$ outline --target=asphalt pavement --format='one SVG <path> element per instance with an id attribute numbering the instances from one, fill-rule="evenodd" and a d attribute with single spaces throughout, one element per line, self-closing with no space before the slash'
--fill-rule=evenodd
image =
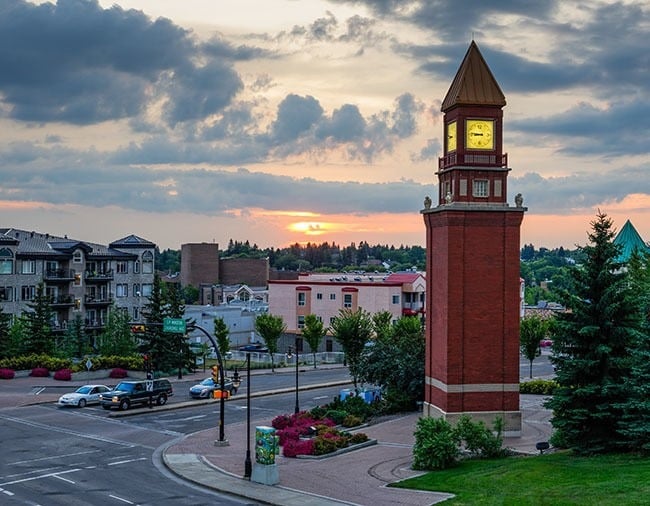
<path id="1" fill-rule="evenodd" d="M 244 479 L 247 442 L 245 423 L 229 424 L 225 427 L 226 444 L 220 441 L 217 427 L 184 436 L 166 445 L 162 452 L 163 463 L 173 472 L 182 478 L 209 488 L 265 504 L 289 506 L 319 506 L 340 504 L 378 506 L 400 505 L 425 506 L 443 501 L 452 496 L 442 492 L 426 492 L 392 488 L 386 485 L 421 474 L 411 469 L 414 434 L 419 413 L 388 417 L 358 430 L 365 433 L 375 443 L 356 450 L 320 459 L 275 457 L 280 482 L 275 485 L 265 485 Z M 544 408 L 542 396 L 521 395 L 522 429 L 521 436 L 506 438 L 503 445 L 515 451 L 526 454 L 537 454 L 536 442 L 548 441 L 551 431 L 550 412 Z M 36 378 L 26 377 L 0 382 L 0 408 L 45 402 L 55 402 L 64 390 L 56 391 L 51 388 L 39 389 L 61 385 L 50 378 Z M 254 433 L 256 425 L 270 425 L 269 419 L 251 420 L 251 460 L 255 466 Z M 183 380 L 204 378 L 204 372 L 185 376 Z M 72 391 L 78 384 L 67 383 L 65 391 Z M 182 406 L 169 405 L 161 408 L 174 409 Z M 134 414 L 139 410 L 129 410 L 123 414 Z M 235 398 L 245 398 L 241 392 Z M 25 396 L 26 387 L 32 392 Z M 265 371 L 254 371 L 261 375 Z"/>

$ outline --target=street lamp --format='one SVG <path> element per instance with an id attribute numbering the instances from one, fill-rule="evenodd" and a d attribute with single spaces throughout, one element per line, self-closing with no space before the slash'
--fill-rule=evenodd
<path id="1" fill-rule="evenodd" d="M 250 353 L 246 353 L 247 384 L 247 445 L 245 461 L 244 479 L 250 479 L 252 474 L 252 465 L 250 447 L 251 438 L 250 423 Z M 241 384 L 241 379 L 236 367 L 233 377 L 233 385 L 235 389 L 238 389 Z"/>
<path id="2" fill-rule="evenodd" d="M 295 400 L 295 404 L 294 413 L 298 414 L 300 410 L 299 405 L 299 379 L 298 381 L 299 373 L 299 356 L 298 352 L 297 339 L 295 341 Z M 293 357 L 292 349 L 291 345 L 288 350 L 286 355 L 289 360 Z"/>

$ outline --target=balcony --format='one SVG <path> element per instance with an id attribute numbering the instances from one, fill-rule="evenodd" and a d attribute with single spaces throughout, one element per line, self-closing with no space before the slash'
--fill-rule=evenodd
<path id="1" fill-rule="evenodd" d="M 51 302 L 51 306 L 59 307 L 72 306 L 74 305 L 74 299 L 72 295 L 67 294 L 65 295 L 59 295 L 53 298 Z"/>
<path id="2" fill-rule="evenodd" d="M 106 295 L 92 296 L 94 295 L 85 295 L 84 300 L 84 304 L 87 306 L 109 306 L 113 301 L 113 297 Z"/>
<path id="3" fill-rule="evenodd" d="M 49 283 L 58 282 L 70 282 L 74 280 L 74 271 L 70 269 L 47 269 L 44 275 L 44 280 Z"/>
<path id="4" fill-rule="evenodd" d="M 86 271 L 84 274 L 84 279 L 89 282 L 107 282 L 113 280 L 114 278 L 112 269 L 105 271 Z"/>
<path id="5" fill-rule="evenodd" d="M 51 328 L 53 332 L 63 332 L 67 331 L 68 326 L 68 322 L 69 321 L 65 320 L 58 321 L 52 322 Z"/>
<path id="6" fill-rule="evenodd" d="M 99 329 L 104 327 L 106 322 L 102 319 L 85 319 L 84 324 L 87 330 L 88 329 Z"/>
<path id="7" fill-rule="evenodd" d="M 503 167 L 507 167 L 507 153 L 497 156 L 498 155 L 488 153 L 484 154 L 464 154 L 458 155 L 455 151 L 439 158 L 439 170 L 444 170 L 457 165 L 468 166 L 480 166 Z"/>

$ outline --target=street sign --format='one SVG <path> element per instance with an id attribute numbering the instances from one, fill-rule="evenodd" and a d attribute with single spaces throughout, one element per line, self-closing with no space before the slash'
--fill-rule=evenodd
<path id="1" fill-rule="evenodd" d="M 151 380 L 147 380 L 145 383 L 146 387 L 146 391 L 151 392 L 153 391 L 153 381 Z"/>
<path id="2" fill-rule="evenodd" d="M 163 332 L 179 333 L 184 334 L 186 331 L 186 323 L 184 319 L 180 318 L 163 318 Z"/>

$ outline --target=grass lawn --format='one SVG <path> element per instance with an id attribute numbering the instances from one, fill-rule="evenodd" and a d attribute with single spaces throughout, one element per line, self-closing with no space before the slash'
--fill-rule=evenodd
<path id="1" fill-rule="evenodd" d="M 650 459 L 629 455 L 612 455 L 589 457 L 574 457 L 568 451 L 533 457 L 512 457 L 495 460 L 469 460 L 452 469 L 436 471 L 391 485 L 404 488 L 452 493 L 457 497 L 442 504 L 448 505 L 554 505 L 650 505 Z"/>

